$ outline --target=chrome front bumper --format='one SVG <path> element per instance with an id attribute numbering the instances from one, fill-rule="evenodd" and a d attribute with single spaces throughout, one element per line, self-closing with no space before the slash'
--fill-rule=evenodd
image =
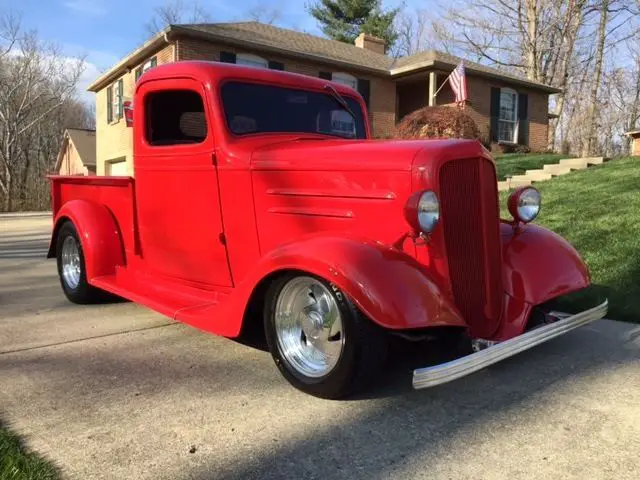
<path id="1" fill-rule="evenodd" d="M 508 340 L 499 343 L 477 352 L 449 362 L 429 367 L 413 370 L 413 389 L 419 389 L 431 387 L 449 382 L 475 372 L 533 347 L 591 322 L 602 318 L 606 315 L 609 301 L 605 300 L 601 305 L 555 322 L 535 329 Z"/>

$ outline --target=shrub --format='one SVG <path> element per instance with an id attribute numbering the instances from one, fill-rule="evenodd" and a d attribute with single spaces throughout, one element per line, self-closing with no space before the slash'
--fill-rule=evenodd
<path id="1" fill-rule="evenodd" d="M 506 154 L 516 153 L 519 154 L 526 154 L 531 152 L 530 148 L 525 145 L 509 143 L 499 143 L 499 151 Z"/>
<path id="2" fill-rule="evenodd" d="M 459 138 L 483 140 L 481 133 L 472 117 L 462 109 L 450 106 L 435 106 L 433 107 L 425 107 L 415 111 L 404 117 L 396 127 L 396 137 L 403 139 Z"/>

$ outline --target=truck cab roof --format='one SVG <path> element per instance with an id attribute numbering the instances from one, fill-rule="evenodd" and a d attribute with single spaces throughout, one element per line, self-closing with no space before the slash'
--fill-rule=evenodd
<path id="1" fill-rule="evenodd" d="M 183 61 L 160 65 L 144 73 L 137 83 L 136 90 L 144 83 L 150 81 L 169 78 L 189 78 L 200 82 L 208 87 L 221 83 L 225 80 L 240 80 L 287 86 L 293 86 L 300 89 L 322 90 L 328 82 L 342 95 L 353 95 L 356 91 L 346 86 L 327 80 L 289 72 L 251 67 L 214 61 Z"/>

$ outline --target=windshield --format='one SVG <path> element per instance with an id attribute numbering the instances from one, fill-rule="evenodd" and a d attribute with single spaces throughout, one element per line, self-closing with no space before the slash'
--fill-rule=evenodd
<path id="1" fill-rule="evenodd" d="M 349 96 L 343 96 L 349 109 L 354 113 L 355 119 L 329 92 L 325 93 L 268 85 L 238 82 L 229 82 L 222 85 L 221 96 L 227 125 L 231 132 L 237 135 L 261 133 L 311 133 L 361 139 L 366 138 L 364 119 L 359 102 Z"/>

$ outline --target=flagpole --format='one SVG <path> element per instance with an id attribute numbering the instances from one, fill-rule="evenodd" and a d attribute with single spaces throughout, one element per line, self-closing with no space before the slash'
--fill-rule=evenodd
<path id="1" fill-rule="evenodd" d="M 451 76 L 455 71 L 458 67 L 456 67 L 446 78 L 441 85 L 434 94 L 433 97 L 434 98 L 436 97 L 438 92 L 442 89 L 449 80 Z M 463 65 L 463 61 L 462 62 L 461 60 L 460 65 Z M 463 109 L 464 107 L 464 102 L 463 104 Z"/>
<path id="2" fill-rule="evenodd" d="M 445 79 L 441 85 L 433 95 L 433 98 L 435 98 L 440 90 L 444 87 L 449 79 L 453 72 L 453 70 Z"/>
<path id="3" fill-rule="evenodd" d="M 434 98 L 436 97 L 438 93 L 445 85 L 455 70 L 455 69 L 447 76 L 441 85 L 434 94 L 433 97 Z M 461 64 L 463 63 L 462 61 Z"/>

